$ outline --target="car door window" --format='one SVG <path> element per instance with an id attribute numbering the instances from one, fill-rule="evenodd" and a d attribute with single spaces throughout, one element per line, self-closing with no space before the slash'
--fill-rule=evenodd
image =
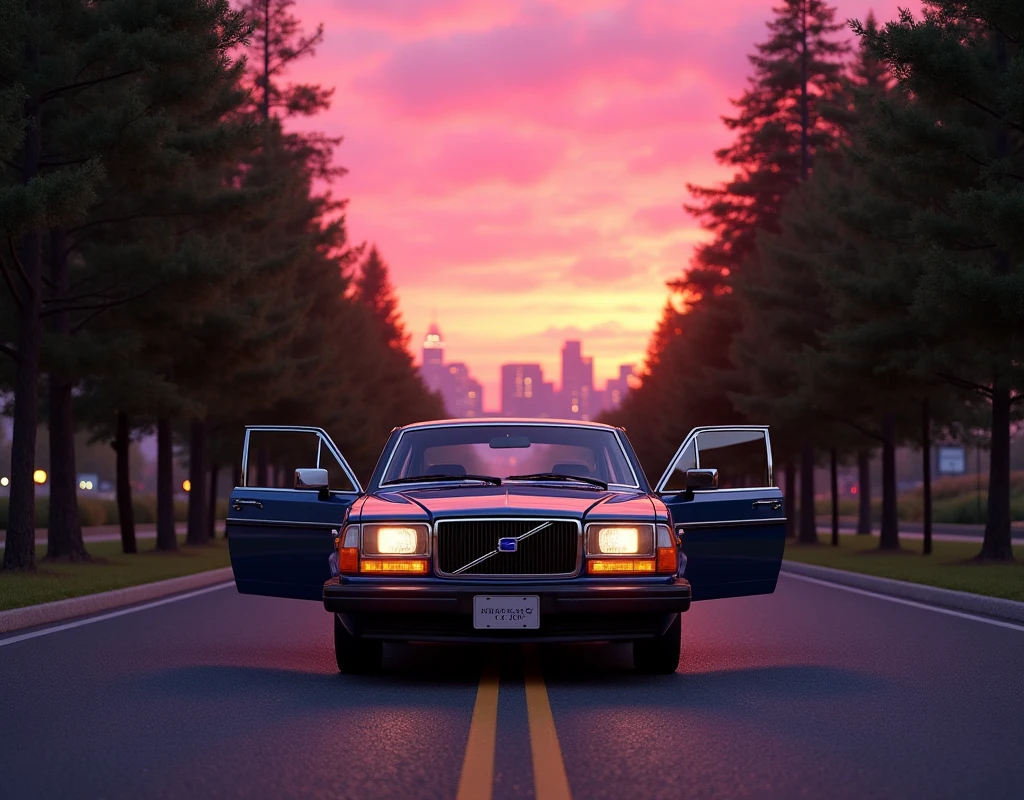
<path id="1" fill-rule="evenodd" d="M 269 430 L 251 429 L 248 433 L 245 486 L 255 488 L 293 489 L 295 470 L 301 468 L 319 468 L 328 470 L 330 491 L 353 492 L 357 490 L 353 477 L 343 465 L 330 443 L 316 431 L 298 430 Z"/>
<path id="2" fill-rule="evenodd" d="M 696 457 L 698 469 L 718 469 L 718 488 L 739 488 L 766 487 L 771 485 L 770 467 L 765 430 L 753 429 L 702 430 L 696 437 Z M 682 477 L 685 483 L 685 471 Z"/>
<path id="3" fill-rule="evenodd" d="M 667 492 L 680 492 L 686 490 L 686 471 L 697 467 L 696 457 L 695 438 L 691 438 L 677 457 L 668 475 L 662 491 Z"/>

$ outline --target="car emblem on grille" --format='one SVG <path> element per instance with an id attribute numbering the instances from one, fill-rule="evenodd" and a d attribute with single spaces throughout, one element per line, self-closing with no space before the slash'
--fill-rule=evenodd
<path id="1" fill-rule="evenodd" d="M 502 552 L 515 552 L 518 547 L 518 543 L 543 530 L 551 526 L 552 522 L 548 521 L 540 524 L 532 528 L 518 537 L 503 537 L 498 540 L 497 547 L 493 550 L 455 570 L 450 574 L 458 575 Z"/>

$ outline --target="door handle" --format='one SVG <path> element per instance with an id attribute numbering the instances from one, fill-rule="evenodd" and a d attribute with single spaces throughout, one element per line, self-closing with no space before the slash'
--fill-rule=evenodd
<path id="1" fill-rule="evenodd" d="M 241 511 L 243 506 L 253 506 L 259 509 L 263 508 L 262 502 L 258 500 L 242 499 L 233 501 L 233 509 L 236 511 Z"/>
<path id="2" fill-rule="evenodd" d="M 768 499 L 764 500 L 757 500 L 752 503 L 752 508 L 757 509 L 759 506 L 768 505 L 771 509 L 776 511 L 782 509 L 782 501 L 778 499 Z"/>

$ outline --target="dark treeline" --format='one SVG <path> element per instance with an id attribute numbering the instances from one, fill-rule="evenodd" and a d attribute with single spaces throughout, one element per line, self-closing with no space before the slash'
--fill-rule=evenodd
<path id="1" fill-rule="evenodd" d="M 857 37 L 851 47 L 834 9 L 822 0 L 785 0 L 777 8 L 766 40 L 750 58 L 754 73 L 726 125 L 735 134 L 733 143 L 715 154 L 735 175 L 720 187 L 692 187 L 690 208 L 711 235 L 676 282 L 649 348 L 643 386 L 631 394 L 613 420 L 625 425 L 651 474 L 659 474 L 683 435 L 695 424 L 770 422 L 777 469 L 782 468 L 791 534 L 806 542 L 816 542 L 814 466 L 856 461 L 864 477 L 871 454 L 880 451 L 883 475 L 881 548 L 898 548 L 895 448 L 902 443 L 922 448 L 925 480 L 925 553 L 930 552 L 929 480 L 930 444 L 939 437 L 957 436 L 986 441 L 990 452 L 987 522 L 979 560 L 1011 561 L 1009 440 L 1024 399 L 1024 174 L 1024 21 L 1019 0 L 925 0 L 922 17 L 906 14 L 880 27 L 873 18 L 850 24 Z M 870 530 L 868 482 L 862 478 L 860 530 Z"/>
<path id="2" fill-rule="evenodd" d="M 286 130 L 288 117 L 313 115 L 329 106 L 332 92 L 319 86 L 286 83 L 288 64 L 314 54 L 324 31 L 303 32 L 292 12 L 293 0 L 252 0 L 235 9 L 225 0 L 102 0 L 95 2 L 0 0 L 0 273 L 0 381 L 13 399 L 11 486 L 4 569 L 34 568 L 34 459 L 37 425 L 48 424 L 51 468 L 48 559 L 88 559 L 78 518 L 74 434 L 84 427 L 117 452 L 117 492 L 125 552 L 136 552 L 129 477 L 129 454 L 132 437 L 155 430 L 158 443 L 158 548 L 175 549 L 172 472 L 176 449 L 187 451 L 190 470 L 188 541 L 204 543 L 213 533 L 213 501 L 220 481 L 238 480 L 244 424 L 318 424 L 328 430 L 357 472 L 366 475 L 393 425 L 442 414 L 438 399 L 427 392 L 413 368 L 386 265 L 379 254 L 347 241 L 343 202 L 324 189 L 345 173 L 333 161 L 338 139 Z"/>

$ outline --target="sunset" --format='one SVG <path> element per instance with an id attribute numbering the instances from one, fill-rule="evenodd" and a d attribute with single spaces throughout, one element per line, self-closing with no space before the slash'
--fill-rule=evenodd
<path id="1" fill-rule="evenodd" d="M 0 796 L 16 798 L 331 800 L 730 800 L 1021 800 L 1024 760 L 1024 0 L 0 0 Z"/>
<path id="2" fill-rule="evenodd" d="M 712 5 L 674 0 L 555 2 L 322 0 L 297 6 L 308 29 L 322 21 L 326 36 L 315 57 L 296 64 L 294 78 L 335 87 L 332 109 L 308 121 L 310 128 L 346 137 L 335 157 L 350 172 L 333 190 L 350 201 L 347 216 L 351 241 L 376 243 L 391 268 L 415 353 L 432 320 L 442 328 L 450 360 L 466 362 L 484 386 L 484 409 L 500 411 L 499 364 L 512 361 L 541 363 L 547 379 L 557 381 L 561 341 L 578 337 L 594 360 L 597 384 L 617 375 L 619 363 L 642 364 L 648 339 L 667 298 L 665 283 L 687 266 L 693 245 L 705 235 L 683 209 L 687 183 L 713 184 L 730 174 L 713 157 L 731 138 L 720 118 L 744 87 L 754 44 L 763 39 L 774 0 L 725 0 Z M 872 8 L 880 19 L 891 19 L 908 0 L 838 0 L 838 18 L 864 18 Z"/>

